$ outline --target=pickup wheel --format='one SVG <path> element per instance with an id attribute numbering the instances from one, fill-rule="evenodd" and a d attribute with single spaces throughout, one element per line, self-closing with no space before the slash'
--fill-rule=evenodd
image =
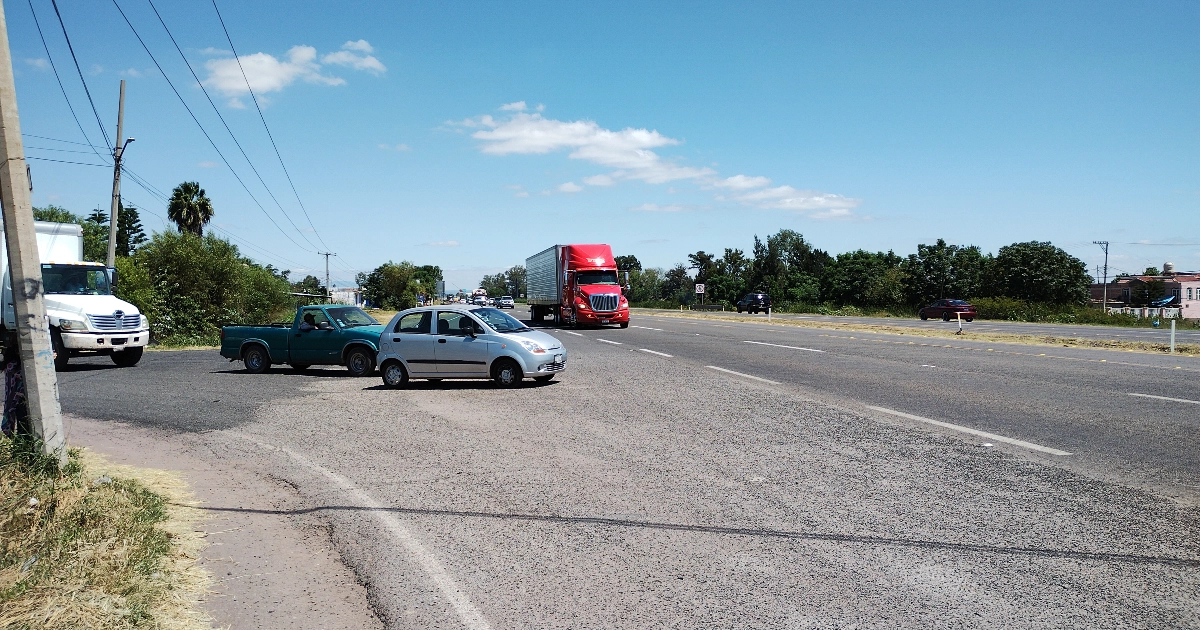
<path id="1" fill-rule="evenodd" d="M 346 355 L 346 366 L 351 375 L 356 377 L 369 376 L 374 372 L 375 366 L 375 357 L 371 351 L 362 347 L 355 347 L 348 351 Z"/>
<path id="2" fill-rule="evenodd" d="M 110 356 L 113 363 L 120 367 L 133 367 L 139 362 L 143 355 L 144 349 L 141 347 L 133 347 L 117 352 L 113 352 Z"/>
<path id="3" fill-rule="evenodd" d="M 243 354 L 243 362 L 247 372 L 253 374 L 260 374 L 265 372 L 269 369 L 271 364 L 269 355 L 264 347 L 256 344 L 247 348 Z"/>
<path id="4" fill-rule="evenodd" d="M 56 330 L 52 329 L 51 334 L 52 347 L 54 358 L 55 371 L 64 371 L 68 364 L 70 356 L 70 351 L 65 347 L 60 333 Z"/>
<path id="5" fill-rule="evenodd" d="M 523 377 L 520 366 L 513 359 L 503 358 L 498 360 L 493 364 L 492 375 L 494 382 L 501 387 L 510 388 L 518 386 Z"/>
<path id="6" fill-rule="evenodd" d="M 402 364 L 398 361 L 392 360 L 388 360 L 382 367 L 381 374 L 384 385 L 389 388 L 396 389 L 406 387 L 408 380 L 408 375 Z"/>

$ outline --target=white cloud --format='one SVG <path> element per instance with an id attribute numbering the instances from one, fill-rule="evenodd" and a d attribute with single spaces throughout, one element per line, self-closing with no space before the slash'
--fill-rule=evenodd
<path id="1" fill-rule="evenodd" d="M 385 143 L 381 143 L 377 145 L 379 149 L 384 150 L 394 150 L 400 152 L 406 152 L 411 150 L 411 147 L 404 143 L 395 144 L 395 145 Z"/>
<path id="2" fill-rule="evenodd" d="M 653 212 L 670 212 L 668 213 L 689 211 L 695 208 L 692 206 L 681 204 L 672 204 L 662 205 L 651 203 L 646 203 L 639 206 L 628 208 L 632 211 Z"/>
<path id="3" fill-rule="evenodd" d="M 140 78 L 144 75 L 140 71 L 134 68 L 130 68 L 120 72 L 121 76 L 127 76 L 131 78 Z"/>
<path id="4" fill-rule="evenodd" d="M 344 79 L 324 74 L 322 64 L 338 65 L 367 71 L 377 75 L 386 71 L 386 67 L 376 58 L 366 53 L 373 50 L 365 40 L 349 41 L 342 46 L 343 50 L 325 55 L 318 60 L 317 50 L 310 46 L 300 45 L 290 48 L 282 59 L 266 53 L 259 52 L 235 58 L 229 56 L 208 60 L 205 64 L 209 76 L 202 82 L 205 86 L 213 88 L 232 100 L 228 103 L 232 107 L 244 107 L 238 97 L 248 94 L 247 81 L 252 89 L 259 94 L 281 91 L 297 81 L 333 86 L 346 84 Z M 225 55 L 226 51 L 210 48 L 201 52 L 214 55 Z"/>
<path id="5" fill-rule="evenodd" d="M 525 198 L 529 197 L 529 192 L 525 191 L 522 190 L 517 192 L 512 195 L 516 198 Z"/>
<path id="6" fill-rule="evenodd" d="M 566 182 L 557 187 L 560 192 L 571 193 L 575 193 L 583 190 L 584 188 L 573 182 Z"/>
<path id="7" fill-rule="evenodd" d="M 445 241 L 435 241 L 424 243 L 424 245 L 434 247 L 457 247 L 460 245 L 458 241 L 454 240 L 447 240 Z"/>
<path id="8" fill-rule="evenodd" d="M 763 187 L 768 185 L 772 182 L 769 178 L 758 176 L 750 177 L 741 174 L 715 181 L 712 185 L 719 188 L 727 188 L 735 190 L 744 190 Z"/>
<path id="9" fill-rule="evenodd" d="M 611 186 L 616 182 L 611 176 L 602 174 L 600 175 L 590 176 L 582 178 L 583 183 L 592 186 L 604 187 L 605 186 Z"/>
<path id="10" fill-rule="evenodd" d="M 210 46 L 200 50 L 199 52 L 203 55 L 210 56 L 228 56 L 232 55 L 232 51 L 224 49 L 215 48 Z"/>
<path id="11" fill-rule="evenodd" d="M 197 162 L 197 166 L 203 168 L 213 168 L 219 165 L 215 162 L 209 161 L 202 161 L 198 163 Z"/>
<path id="12" fill-rule="evenodd" d="M 759 190 L 738 195 L 734 198 L 744 204 L 765 209 L 780 209 L 797 211 L 836 210 L 844 211 L 838 216 L 849 216 L 850 210 L 861 204 L 861 200 L 834 194 L 808 190 L 799 190 L 791 186 L 784 185 L 777 187 Z"/>
<path id="13" fill-rule="evenodd" d="M 38 70 L 47 70 L 51 69 L 50 62 L 45 58 L 30 58 L 25 60 L 26 64 Z"/>
<path id="14" fill-rule="evenodd" d="M 374 52 L 374 48 L 364 39 L 353 41 L 348 41 L 342 45 L 342 49 L 347 50 L 359 51 L 365 54 L 370 54 Z"/>
<path id="15" fill-rule="evenodd" d="M 369 54 L 356 54 L 356 52 L 370 53 L 373 48 L 363 39 L 356 42 L 348 42 L 343 45 L 343 50 L 322 56 L 322 63 L 346 66 L 359 70 L 366 70 L 377 75 L 386 72 L 386 67 L 375 57 Z"/>
<path id="16" fill-rule="evenodd" d="M 499 109 L 502 111 L 524 111 L 526 108 L 526 102 L 522 100 L 522 101 L 515 102 L 503 105 Z"/>

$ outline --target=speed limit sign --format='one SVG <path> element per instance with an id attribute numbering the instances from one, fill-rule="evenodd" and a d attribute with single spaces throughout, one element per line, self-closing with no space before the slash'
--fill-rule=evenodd
<path id="1" fill-rule="evenodd" d="M 704 294 L 705 292 L 705 284 L 701 283 L 695 285 L 695 292 L 698 294 Z"/>

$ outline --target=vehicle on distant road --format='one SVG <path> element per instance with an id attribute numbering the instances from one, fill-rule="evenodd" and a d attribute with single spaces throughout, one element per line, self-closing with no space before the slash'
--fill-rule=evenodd
<path id="1" fill-rule="evenodd" d="M 751 313 L 757 313 L 767 311 L 771 306 L 771 300 L 770 296 L 764 293 L 755 292 L 748 294 L 736 303 L 737 312 L 741 313 L 744 310 Z"/>
<path id="2" fill-rule="evenodd" d="M 543 321 L 548 314 L 560 323 L 571 326 L 616 324 L 625 329 L 629 324 L 629 306 L 618 278 L 618 271 L 610 246 L 603 244 L 555 245 L 526 259 L 528 301 L 533 321 Z"/>
<path id="3" fill-rule="evenodd" d="M 491 379 L 501 387 L 515 387 L 526 376 L 540 382 L 548 382 L 566 368 L 567 352 L 559 340 L 543 332 L 533 330 L 520 321 L 497 309 L 488 307 L 480 308 L 449 305 L 409 309 L 396 314 L 383 329 L 377 362 L 384 384 L 392 388 L 402 387 L 412 378 L 433 380 L 450 379 Z"/>
<path id="4" fill-rule="evenodd" d="M 298 308 L 293 324 L 282 323 L 265 326 L 233 325 L 222 327 L 220 335 L 222 343 L 220 353 L 226 359 L 243 361 L 246 371 L 253 374 L 265 373 L 274 364 L 288 364 L 297 371 L 302 371 L 313 365 L 344 365 L 353 376 L 368 376 L 374 372 L 379 340 L 384 326 L 357 307 L 334 305 L 317 305 Z"/>
<path id="5" fill-rule="evenodd" d="M 921 320 L 926 320 L 930 318 L 940 318 L 944 321 L 960 318 L 970 323 L 978 315 L 976 307 L 963 300 L 953 299 L 943 299 L 935 302 L 929 306 L 921 309 L 918 314 Z"/>
<path id="6" fill-rule="evenodd" d="M 512 296 L 506 296 L 501 296 L 497 301 L 497 308 L 505 309 L 503 308 L 511 309 L 515 309 L 515 302 Z"/>
<path id="7" fill-rule="evenodd" d="M 472 300 L 472 304 L 479 306 L 488 306 L 488 300 L 486 296 L 480 295 L 476 295 Z"/>

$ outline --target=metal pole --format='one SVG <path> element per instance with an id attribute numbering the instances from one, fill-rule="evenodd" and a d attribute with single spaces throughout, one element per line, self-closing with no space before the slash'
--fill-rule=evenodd
<path id="1" fill-rule="evenodd" d="M 1102 312 L 1107 315 L 1107 265 L 1109 242 L 1107 241 L 1093 241 L 1094 244 L 1101 245 L 1105 255 L 1103 278 L 1102 305 Z"/>
<path id="2" fill-rule="evenodd" d="M 110 214 L 110 231 L 106 262 L 106 266 L 112 269 L 115 265 L 115 251 L 119 216 L 121 163 L 124 147 L 122 143 L 123 133 L 123 116 L 125 97 L 125 80 L 120 81 L 120 93 L 116 142 L 114 149 L 114 170 L 112 196 Z"/>
<path id="3" fill-rule="evenodd" d="M 26 392 L 29 419 L 34 436 L 41 441 L 43 453 L 56 457 L 61 465 L 67 462 L 66 439 L 58 397 L 56 374 L 54 370 L 53 352 L 43 296 L 44 290 L 41 279 L 41 268 L 31 204 L 29 178 L 23 149 L 5 14 L 0 2 L 0 140 L 5 158 L 0 165 L 0 201 L 11 276 L 17 340 Z"/>
<path id="4" fill-rule="evenodd" d="M 325 275 L 326 282 L 325 284 L 327 302 L 332 303 L 332 296 L 330 288 L 329 256 L 336 255 L 336 253 L 324 252 L 318 252 L 319 255 L 325 256 Z"/>

